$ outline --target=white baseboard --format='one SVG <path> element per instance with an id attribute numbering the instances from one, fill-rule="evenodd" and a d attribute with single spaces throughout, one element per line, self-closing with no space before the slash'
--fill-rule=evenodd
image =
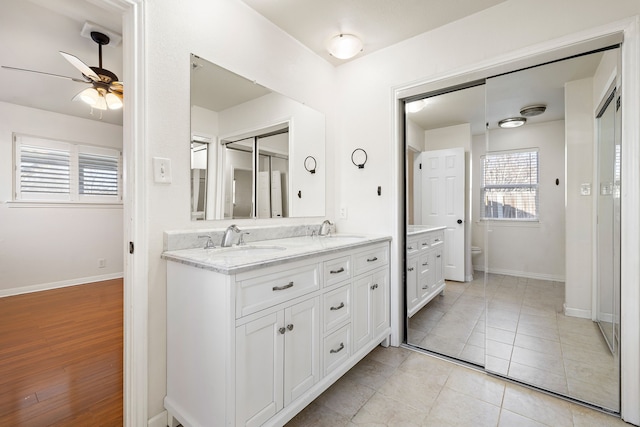
<path id="1" fill-rule="evenodd" d="M 534 279 L 561 282 L 565 282 L 565 277 L 556 275 L 541 273 L 536 273 L 503 269 L 491 268 L 487 271 L 491 274 L 495 274 L 511 276 Z M 484 271 L 484 266 L 480 265 L 474 265 L 473 268 L 478 271 Z"/>
<path id="2" fill-rule="evenodd" d="M 598 320 L 605 322 L 612 323 L 613 323 L 613 315 L 608 313 L 599 313 L 598 316 Z"/>
<path id="3" fill-rule="evenodd" d="M 73 279 L 64 281 L 54 282 L 32 285 L 10 289 L 0 290 L 0 298 L 17 295 L 42 291 L 66 287 L 80 285 L 95 282 L 123 278 L 123 272 L 119 272 L 110 274 Z"/>
<path id="4" fill-rule="evenodd" d="M 167 411 L 164 411 L 160 413 L 153 417 L 148 420 L 148 427 L 166 427 L 169 425 L 168 422 L 168 415 Z"/>
<path id="5" fill-rule="evenodd" d="M 590 319 L 592 318 L 592 315 L 591 310 L 580 309 L 576 308 L 567 307 L 566 303 L 563 304 L 563 309 L 564 313 L 566 316 L 579 318 Z"/>

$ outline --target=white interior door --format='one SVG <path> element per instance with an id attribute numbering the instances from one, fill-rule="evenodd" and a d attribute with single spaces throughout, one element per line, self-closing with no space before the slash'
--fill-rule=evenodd
<path id="1" fill-rule="evenodd" d="M 450 280 L 463 282 L 465 277 L 465 213 L 464 209 L 465 185 L 465 156 L 463 147 L 449 149 L 426 151 L 420 155 L 421 159 L 422 220 L 421 225 L 445 226 L 444 276 L 446 280 Z"/>

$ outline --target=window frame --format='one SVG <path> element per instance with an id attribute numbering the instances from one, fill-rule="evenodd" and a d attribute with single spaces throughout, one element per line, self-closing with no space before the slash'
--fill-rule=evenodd
<path id="1" fill-rule="evenodd" d="M 50 138 L 13 133 L 13 164 L 14 174 L 12 194 L 14 202 L 38 204 L 119 204 L 123 204 L 122 187 L 123 165 L 122 150 L 117 148 L 58 140 Z M 23 192 L 21 171 L 22 161 L 22 146 L 40 148 L 47 150 L 65 152 L 69 154 L 69 193 L 51 192 Z M 115 195 L 93 194 L 80 194 L 80 183 L 80 154 L 97 155 L 117 159 L 117 191 Z"/>
<path id="2" fill-rule="evenodd" d="M 508 150 L 491 151 L 480 156 L 481 175 L 480 190 L 480 221 L 493 221 L 504 222 L 531 223 L 540 221 L 540 151 L 538 147 L 525 148 Z M 497 185 L 484 186 L 485 180 L 485 162 L 487 156 L 494 156 L 524 153 L 533 153 L 536 152 L 536 180 L 535 184 L 519 184 Z M 485 189 L 494 189 L 520 189 L 535 189 L 536 193 L 535 198 L 536 209 L 535 216 L 527 218 L 507 217 L 486 217 Z"/>

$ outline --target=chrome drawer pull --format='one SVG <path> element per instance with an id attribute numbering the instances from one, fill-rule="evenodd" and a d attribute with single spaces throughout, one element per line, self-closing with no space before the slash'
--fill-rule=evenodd
<path id="1" fill-rule="evenodd" d="M 371 289 L 374 290 L 378 288 L 378 284 L 375 284 L 371 286 Z"/>
<path id="2" fill-rule="evenodd" d="M 423 266 L 428 266 L 428 262 L 426 262 L 421 265 Z"/>
<path id="3" fill-rule="evenodd" d="M 426 285 L 421 288 L 424 290 L 425 290 L 429 288 L 429 287 L 430 286 Z"/>
<path id="4" fill-rule="evenodd" d="M 331 348 L 330 353 L 333 353 L 331 354 L 337 353 L 343 350 L 345 346 L 344 347 L 344 343 L 340 343 L 340 347 L 339 345 L 338 349 L 332 349 Z"/>
<path id="5" fill-rule="evenodd" d="M 437 255 L 437 258 L 440 258 L 441 256 L 442 255 Z"/>
<path id="6" fill-rule="evenodd" d="M 413 250 L 414 249 L 413 246 L 409 246 L 408 249 L 409 250 Z"/>
<path id="7" fill-rule="evenodd" d="M 435 239 L 435 242 L 439 242 L 440 241 L 439 237 L 438 239 Z"/>
<path id="8" fill-rule="evenodd" d="M 287 289 L 293 287 L 294 285 L 293 280 L 286 285 L 280 286 L 275 286 L 271 289 L 274 291 L 278 291 Z"/>
<path id="9" fill-rule="evenodd" d="M 341 302 L 339 306 L 334 306 L 330 307 L 330 310 L 333 311 L 338 310 L 344 307 L 345 306 L 344 302 Z"/>
<path id="10" fill-rule="evenodd" d="M 373 262 L 378 260 L 378 258 L 376 257 L 374 257 L 370 259 L 367 259 L 367 262 Z"/>
<path id="11" fill-rule="evenodd" d="M 422 243 L 422 246 L 428 246 L 428 243 Z"/>
<path id="12" fill-rule="evenodd" d="M 414 270 L 414 269 L 415 268 L 412 267 L 408 268 L 408 272 L 409 270 L 410 272 Z"/>
<path id="13" fill-rule="evenodd" d="M 330 274 L 337 274 L 345 271 L 343 267 L 341 267 L 337 270 L 332 270 L 331 269 Z"/>

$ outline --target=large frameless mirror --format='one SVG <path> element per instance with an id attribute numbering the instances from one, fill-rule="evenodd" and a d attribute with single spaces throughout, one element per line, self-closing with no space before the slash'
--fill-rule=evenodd
<path id="1" fill-rule="evenodd" d="M 305 105 L 277 93 L 192 54 L 191 62 L 191 216 L 193 220 L 302 217 L 325 216 L 325 118 L 323 114 Z M 308 158 L 313 158 L 316 165 L 312 174 L 307 167 Z"/>
<path id="2" fill-rule="evenodd" d="M 610 410 L 619 411 L 620 186 L 621 140 L 619 89 L 619 48 L 615 47 L 489 78 L 465 88 L 456 87 L 406 99 L 406 147 L 407 229 L 406 274 L 407 344 L 483 367 L 487 371 Z M 464 187 L 456 186 L 454 180 L 455 148 L 464 153 Z M 464 241 L 457 240 L 451 219 L 461 215 Z M 456 202 L 450 195 L 463 193 L 463 214 L 455 213 Z M 445 258 L 441 267 L 426 255 L 429 250 Z M 463 258 L 463 277 L 454 273 Z M 439 247 L 434 239 L 442 234 L 445 243 Z M 442 268 L 443 285 L 437 281 Z"/>

